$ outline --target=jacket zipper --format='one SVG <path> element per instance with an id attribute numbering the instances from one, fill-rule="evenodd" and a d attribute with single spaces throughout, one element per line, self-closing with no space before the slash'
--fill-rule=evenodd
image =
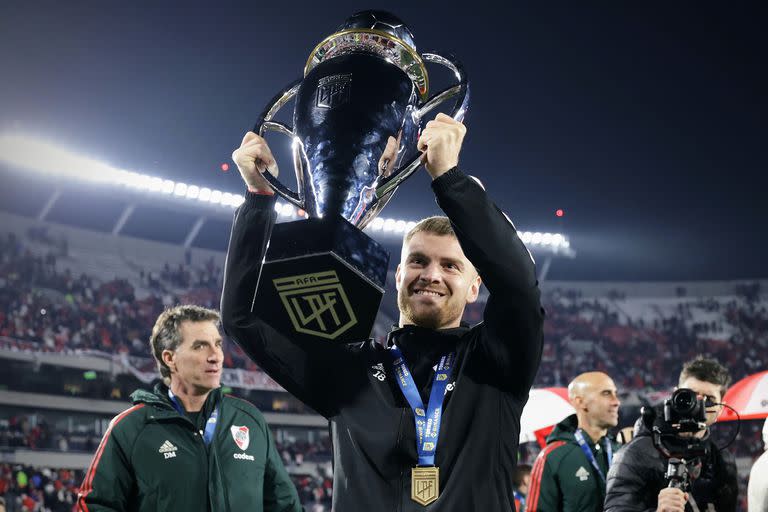
<path id="1" fill-rule="evenodd" d="M 156 421 L 165 421 L 181 423 L 192 429 L 193 438 L 198 440 L 194 443 L 198 444 L 198 450 L 202 463 L 202 467 L 205 468 L 205 482 L 210 485 L 209 463 L 210 465 L 210 455 L 206 446 L 202 435 L 197 427 L 188 417 L 179 415 L 178 417 L 171 417 L 160 419 L 156 419 Z M 214 511 L 213 495 L 209 486 L 208 491 L 208 511 Z"/>
<path id="2" fill-rule="evenodd" d="M 400 512 L 404 509 L 402 505 L 404 490 L 404 471 L 401 470 L 399 480 L 397 500 L 397 507 L 396 512 Z M 398 434 L 396 442 L 396 446 L 400 446 L 399 445 L 402 439 L 403 433 L 403 423 L 405 415 L 405 409 L 401 408 L 401 416 L 398 428 Z"/>

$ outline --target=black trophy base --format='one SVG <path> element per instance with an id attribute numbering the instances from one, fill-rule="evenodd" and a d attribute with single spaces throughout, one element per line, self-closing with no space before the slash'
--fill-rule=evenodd
<path id="1" fill-rule="evenodd" d="M 272 233 L 256 291 L 252 309 L 273 328 L 285 336 L 298 341 L 317 341 L 345 343 L 369 338 L 384 291 L 389 255 L 382 246 L 341 217 L 325 219 L 310 219 L 275 225 Z"/>

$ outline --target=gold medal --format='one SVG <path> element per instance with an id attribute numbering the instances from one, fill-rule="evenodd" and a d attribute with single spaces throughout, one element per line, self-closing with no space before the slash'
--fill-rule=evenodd
<path id="1" fill-rule="evenodd" d="M 411 495 L 411 499 L 423 506 L 425 506 L 435 501 L 439 496 L 439 468 L 432 466 L 426 466 L 424 467 L 416 467 L 412 468 Z"/>

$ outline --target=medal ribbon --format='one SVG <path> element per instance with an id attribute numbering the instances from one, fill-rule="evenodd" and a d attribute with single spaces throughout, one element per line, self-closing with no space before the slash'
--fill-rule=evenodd
<path id="1" fill-rule="evenodd" d="M 591 449 L 585 439 L 582 429 L 577 429 L 574 435 L 578 444 L 590 463 L 597 472 L 604 484 L 606 479 Z M 613 453 L 612 452 L 612 446 L 610 440 L 606 437 L 604 437 L 604 444 L 607 457 L 607 465 L 609 469 L 611 465 Z"/>
<path id="2" fill-rule="evenodd" d="M 209 418 L 207 419 L 204 432 L 202 432 L 205 445 L 208 446 L 212 441 L 217 423 L 219 411 L 219 406 L 217 405 L 214 409 Z M 181 403 L 169 388 L 168 394 L 173 406 L 182 416 L 187 415 Z"/>
<path id="3" fill-rule="evenodd" d="M 437 366 L 434 377 L 430 394 L 428 409 L 425 411 L 421 397 L 402 353 L 397 346 L 392 346 L 391 351 L 393 359 L 393 364 L 397 377 L 397 381 L 406 399 L 413 410 L 417 437 L 418 466 L 434 466 L 435 454 L 438 441 L 442 412 L 442 404 L 448 383 L 455 361 L 455 352 L 443 356 Z"/>

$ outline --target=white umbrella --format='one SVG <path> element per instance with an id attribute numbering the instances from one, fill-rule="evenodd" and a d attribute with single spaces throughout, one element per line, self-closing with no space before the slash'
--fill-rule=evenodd
<path id="1" fill-rule="evenodd" d="M 537 431 L 542 436 L 542 430 L 550 430 L 555 425 L 567 417 L 575 413 L 575 410 L 568 400 L 567 388 L 540 388 L 542 389 L 531 389 L 528 401 L 522 412 L 520 434 L 520 443 L 537 441 Z"/>

